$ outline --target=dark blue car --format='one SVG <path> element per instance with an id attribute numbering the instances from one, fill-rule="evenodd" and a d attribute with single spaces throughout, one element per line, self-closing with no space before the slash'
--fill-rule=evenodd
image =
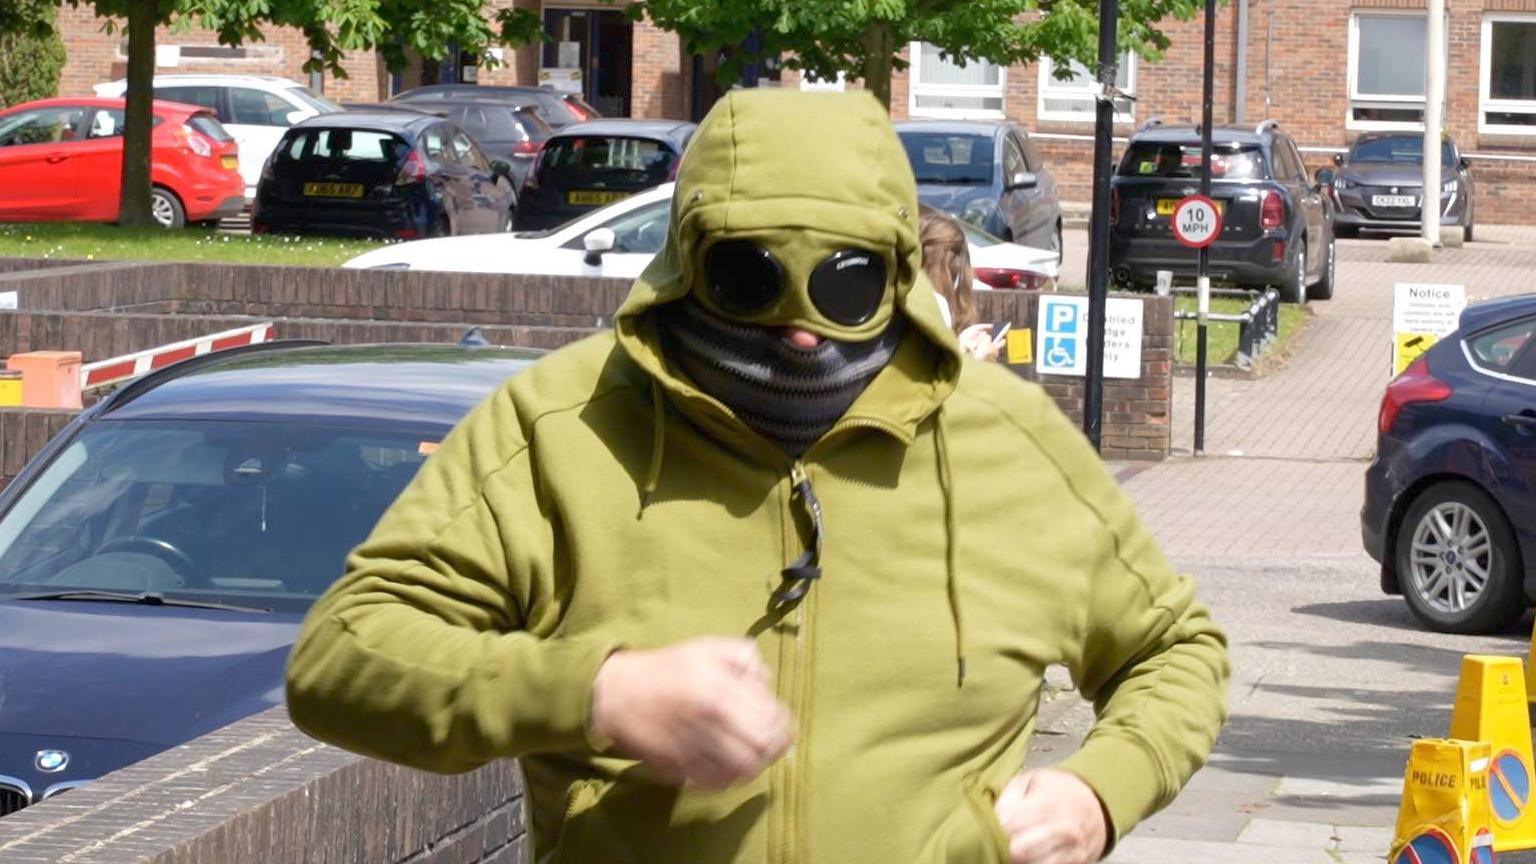
<path id="1" fill-rule="evenodd" d="M 1518 620 L 1536 597 L 1536 346 L 1536 294 L 1474 304 L 1463 312 L 1457 332 L 1435 344 L 1388 385 L 1380 410 L 1378 451 L 1366 474 L 1365 502 L 1362 512 L 1364 547 L 1381 565 L 1381 586 L 1387 593 L 1403 595 L 1416 616 L 1433 629 L 1463 634 L 1501 629 Z"/>
<path id="2" fill-rule="evenodd" d="M 528 351 L 409 345 L 333 347 L 277 345 L 223 352 L 188 361 L 131 383 L 83 414 L 46 447 L 0 497 L 0 816 L 283 701 L 283 665 L 306 609 L 341 572 L 345 555 L 368 531 L 458 419 L 532 359 Z"/>

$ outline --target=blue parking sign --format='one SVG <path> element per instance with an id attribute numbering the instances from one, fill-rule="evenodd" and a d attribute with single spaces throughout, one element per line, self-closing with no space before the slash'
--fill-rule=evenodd
<path id="1" fill-rule="evenodd" d="M 1045 339 L 1045 350 L 1042 355 L 1041 360 L 1042 365 L 1047 368 L 1073 368 L 1076 364 L 1077 339 L 1071 337 L 1053 336 L 1048 335 Z"/>
<path id="2" fill-rule="evenodd" d="M 1041 299 L 1038 314 L 1039 341 L 1036 356 L 1037 367 L 1041 373 L 1064 375 L 1084 375 L 1085 359 L 1082 338 L 1082 323 L 1085 319 L 1087 298 L 1075 296 L 1055 296 Z"/>
<path id="3" fill-rule="evenodd" d="M 1046 302 L 1046 332 L 1054 334 L 1075 334 L 1078 328 L 1079 312 L 1078 306 L 1074 303 L 1058 302 Z"/>

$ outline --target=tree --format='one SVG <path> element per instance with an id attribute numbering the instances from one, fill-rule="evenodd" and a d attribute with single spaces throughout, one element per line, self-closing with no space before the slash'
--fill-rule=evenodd
<path id="1" fill-rule="evenodd" d="M 14 4 L 5 12 L 16 21 L 9 31 L 0 31 L 0 107 L 53 96 L 57 93 L 60 73 L 66 58 L 63 42 L 53 29 L 53 23 L 57 10 L 50 0 L 13 0 Z"/>
<path id="2" fill-rule="evenodd" d="M 906 68 L 898 53 L 912 40 L 934 44 L 948 58 L 961 63 L 983 60 L 1005 65 L 1035 61 L 1048 55 L 1064 73 L 1073 60 L 1093 69 L 1097 58 L 1097 0 L 641 0 L 628 8 L 631 15 L 649 17 L 657 26 L 678 33 L 690 53 L 722 56 L 718 74 L 723 81 L 735 80 L 744 64 L 767 57 L 785 55 L 784 64 L 828 81 L 840 74 L 860 80 L 889 110 L 893 70 Z M 1199 0 L 1119 0 L 1119 40 L 1122 48 L 1155 60 L 1170 42 L 1157 25 L 1168 17 L 1188 21 L 1202 8 Z"/>
<path id="3" fill-rule="evenodd" d="M 163 25 L 196 25 L 214 31 L 222 44 L 233 46 L 261 39 L 264 26 L 286 26 L 300 29 L 313 52 L 305 70 L 326 69 L 339 77 L 346 77 L 340 63 L 348 51 L 378 50 L 392 70 L 404 66 L 407 50 L 428 57 L 442 57 L 453 47 L 480 55 L 493 43 L 515 44 L 542 38 L 541 24 L 535 11 L 515 9 L 487 10 L 488 0 L 25 0 L 40 5 L 88 7 L 105 20 L 109 32 L 125 19 L 128 33 L 127 97 L 120 224 L 150 225 L 150 139 L 156 27 Z M 12 5 L 13 0 L 0 0 L 0 34 L 44 29 L 31 25 Z"/>

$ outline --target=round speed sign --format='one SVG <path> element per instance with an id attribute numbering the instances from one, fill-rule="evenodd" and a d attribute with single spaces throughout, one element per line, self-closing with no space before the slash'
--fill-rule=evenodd
<path id="1" fill-rule="evenodd" d="M 1211 245 L 1220 235 L 1223 225 L 1222 212 L 1214 200 L 1202 195 L 1191 195 L 1180 200 L 1175 207 L 1172 219 L 1172 226 L 1175 238 L 1185 246 L 1198 249 Z"/>

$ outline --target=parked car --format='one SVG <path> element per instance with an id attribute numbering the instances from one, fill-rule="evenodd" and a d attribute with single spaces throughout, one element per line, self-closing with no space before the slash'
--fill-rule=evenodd
<path id="1" fill-rule="evenodd" d="M 313 117 L 289 130 L 264 168 L 252 220 L 252 232 L 316 233 L 404 239 L 509 230 L 518 199 L 510 179 L 511 165 L 490 161 L 463 130 L 440 117 L 412 112 L 344 112 Z"/>
<path id="2" fill-rule="evenodd" d="M 1377 452 L 1366 472 L 1362 523 L 1364 548 L 1381 566 L 1381 587 L 1388 594 L 1402 594 L 1415 616 L 1432 629 L 1462 634 L 1498 630 L 1517 621 L 1536 598 L 1536 337 L 1536 294 L 1476 303 L 1463 310 L 1457 331 L 1434 345 L 1386 387 L 1379 416 Z"/>
<path id="3" fill-rule="evenodd" d="M 110 222 L 119 218 L 125 108 L 123 99 L 80 98 L 33 101 L 0 112 L 0 221 L 63 221 Z M 194 106 L 156 100 L 151 108 L 155 123 L 151 135 L 151 213 L 159 224 L 170 228 L 237 215 L 244 207 L 243 181 L 237 171 L 238 149 L 234 140 L 211 112 Z"/>
<path id="4" fill-rule="evenodd" d="M 1334 209 L 1325 184 L 1310 180 L 1295 142 L 1270 120 L 1251 128 L 1220 127 L 1212 130 L 1212 195 L 1223 217 L 1221 232 L 1209 249 L 1209 273 L 1213 279 L 1246 288 L 1277 287 L 1283 301 L 1295 303 L 1332 298 L 1335 282 Z M 1159 269 L 1191 281 L 1197 273 L 1197 255 L 1174 239 L 1171 218 L 1178 200 L 1198 192 L 1201 167 L 1201 136 L 1196 126 L 1165 126 L 1153 123 L 1132 135 L 1111 184 L 1110 268 L 1118 283 L 1141 290 L 1154 284 Z"/>
<path id="5" fill-rule="evenodd" d="M 563 93 L 544 87 L 478 85 L 470 84 L 443 84 L 418 87 L 396 95 L 389 101 L 407 103 L 470 99 L 509 103 L 515 105 L 535 104 L 547 123 L 557 131 L 573 124 L 602 118 L 602 114 L 577 94 Z"/>
<path id="6" fill-rule="evenodd" d="M 339 105 L 307 87 L 287 79 L 269 76 L 212 74 L 208 75 L 155 75 L 153 86 L 156 98 L 204 107 L 215 113 L 239 145 L 241 175 L 245 181 L 245 195 L 248 202 L 254 199 L 262 168 L 287 128 L 309 117 L 343 110 Z M 94 87 L 97 96 L 122 97 L 126 94 L 126 80 L 119 80 Z"/>
<path id="7" fill-rule="evenodd" d="M 1054 251 L 1060 257 L 1062 246 L 1062 216 L 1056 183 L 1039 150 L 1022 127 L 1012 122 L 948 121 L 903 121 L 895 124 L 917 180 L 919 201 L 973 224 L 1003 240 Z"/>
<path id="8" fill-rule="evenodd" d="M 514 188 L 521 190 L 539 153 L 554 131 L 533 104 L 519 106 L 515 103 L 483 100 L 459 101 L 444 100 L 440 103 L 434 102 L 411 103 L 445 117 L 465 130 L 490 158 L 507 162 L 511 166 Z"/>
<path id="9" fill-rule="evenodd" d="M 343 570 L 344 556 L 363 538 L 437 444 L 468 410 L 535 357 L 528 351 L 442 345 L 310 346 L 276 343 L 205 355 L 139 378 L 83 413 L 45 447 L 0 495 L 0 678 L 5 684 L 4 722 L 0 724 L 0 817 L 283 701 L 283 664 L 306 610 Z"/>
<path id="10" fill-rule="evenodd" d="M 1346 153 L 1333 157 L 1338 170 L 1325 169 L 1318 174 L 1331 183 L 1339 207 L 1335 222 L 1340 236 L 1353 236 L 1362 229 L 1419 230 L 1422 222 L 1421 206 L 1423 191 L 1423 135 L 1410 133 L 1378 132 L 1359 135 Z M 1468 160 L 1462 156 L 1453 139 L 1446 137 L 1441 148 L 1440 224 L 1462 227 L 1466 240 L 1472 240 L 1475 226 L 1475 187 Z"/>
<path id="11" fill-rule="evenodd" d="M 669 183 L 639 193 L 585 215 L 554 230 L 501 235 L 438 239 L 393 244 L 356 256 L 342 266 L 355 269 L 394 269 L 636 278 L 665 244 L 674 185 Z M 1006 243 L 971 226 L 965 227 L 979 288 L 1041 288 L 1057 276 L 1054 253 Z"/>
<path id="12" fill-rule="evenodd" d="M 557 227 L 594 209 L 675 179 L 684 149 L 697 126 L 691 122 L 608 119 L 568 126 L 548 139 L 530 172 L 522 191 L 522 203 L 515 222 L 518 230 L 537 230 Z"/>

